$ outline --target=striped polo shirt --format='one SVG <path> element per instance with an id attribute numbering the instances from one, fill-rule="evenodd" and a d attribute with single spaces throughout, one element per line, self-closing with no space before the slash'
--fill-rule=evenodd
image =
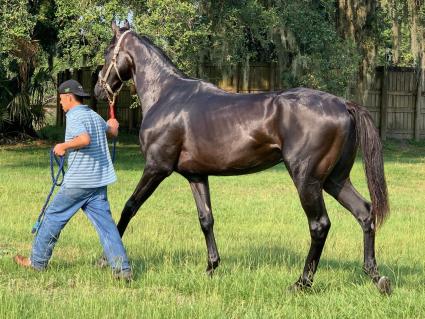
<path id="1" fill-rule="evenodd" d="M 66 122 L 65 141 L 68 141 L 84 133 L 88 133 L 90 137 L 90 144 L 84 148 L 76 149 L 70 149 L 67 154 L 68 158 L 67 160 L 68 168 L 66 172 L 63 185 L 69 188 L 94 188 L 108 185 L 116 181 L 116 177 L 109 152 L 106 134 L 107 125 L 101 116 L 85 105 L 78 105 L 69 110 L 66 114 Z"/>

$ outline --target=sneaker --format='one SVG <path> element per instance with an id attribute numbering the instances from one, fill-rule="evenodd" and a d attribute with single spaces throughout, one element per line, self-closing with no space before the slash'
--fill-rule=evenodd
<path id="1" fill-rule="evenodd" d="M 125 271 L 121 270 L 116 272 L 114 270 L 113 275 L 113 277 L 118 280 L 122 280 L 127 282 L 131 282 L 133 279 L 133 275 L 131 270 L 127 270 Z"/>

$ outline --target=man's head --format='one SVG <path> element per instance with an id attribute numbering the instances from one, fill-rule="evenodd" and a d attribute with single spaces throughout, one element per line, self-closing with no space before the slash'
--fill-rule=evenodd
<path id="1" fill-rule="evenodd" d="M 82 85 L 76 81 L 71 79 L 64 82 L 59 86 L 58 91 L 60 98 L 60 103 L 64 111 L 66 112 L 75 106 L 83 104 L 83 97 L 90 97 L 89 93 L 84 92 Z"/>

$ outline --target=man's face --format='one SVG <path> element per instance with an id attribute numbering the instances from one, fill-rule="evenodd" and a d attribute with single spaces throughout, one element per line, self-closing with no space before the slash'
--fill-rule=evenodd
<path id="1" fill-rule="evenodd" d="M 62 108 L 66 113 L 74 103 L 74 98 L 72 94 L 60 94 L 60 103 L 62 106 Z"/>

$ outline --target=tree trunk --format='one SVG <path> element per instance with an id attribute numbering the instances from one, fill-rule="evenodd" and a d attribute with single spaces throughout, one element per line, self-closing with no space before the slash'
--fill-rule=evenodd
<path id="1" fill-rule="evenodd" d="M 391 8 L 390 8 L 392 23 L 392 62 L 395 66 L 396 65 L 398 64 L 400 59 L 401 37 L 401 27 L 400 14 L 396 9 L 394 1 L 400 1 L 398 0 L 392 0 L 393 3 L 390 3 Z"/>
<path id="2" fill-rule="evenodd" d="M 346 39 L 348 38 L 354 40 L 360 50 L 362 58 L 359 68 L 357 86 L 355 93 L 357 101 L 364 104 L 367 93 L 367 86 L 374 73 L 375 60 L 377 53 L 377 47 L 374 38 L 374 30 L 373 26 L 376 10 L 378 5 L 376 0 L 337 0 L 337 12 L 336 17 L 337 29 L 340 35 Z"/>
<path id="3" fill-rule="evenodd" d="M 424 7 L 425 5 L 423 1 L 413 0 L 408 0 L 408 6 L 410 22 L 411 30 L 411 51 L 415 59 L 416 65 L 421 68 L 425 67 L 424 51 L 425 49 L 425 26 L 421 23 L 419 14 L 421 7 Z"/>
<path id="4" fill-rule="evenodd" d="M 415 110 L 415 132 L 414 136 L 415 140 L 419 140 L 420 134 L 419 127 L 420 129 L 420 118 L 422 95 L 422 89 L 423 77 L 425 70 L 425 58 L 424 54 L 425 46 L 424 42 L 425 40 L 425 25 L 421 22 L 419 14 L 421 7 L 425 6 L 425 5 L 422 1 L 414 0 L 408 0 L 408 5 L 409 17 L 411 29 L 411 52 L 414 57 L 417 70 L 417 84 Z"/>

